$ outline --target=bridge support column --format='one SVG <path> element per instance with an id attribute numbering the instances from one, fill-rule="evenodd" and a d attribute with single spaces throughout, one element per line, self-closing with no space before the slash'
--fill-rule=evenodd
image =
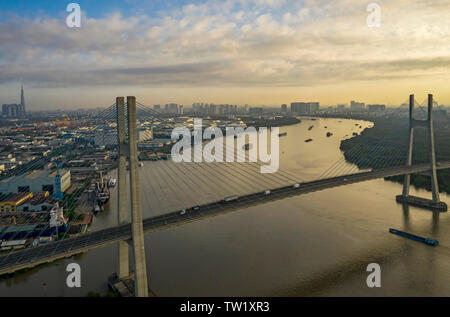
<path id="1" fill-rule="evenodd" d="M 116 97 L 117 117 L 117 124 L 118 146 L 119 151 L 118 164 L 118 179 L 117 202 L 118 226 L 130 222 L 127 195 L 127 174 L 126 165 L 128 153 L 128 149 L 126 144 L 125 127 L 125 114 L 124 97 Z M 118 276 L 120 278 L 125 278 L 130 275 L 129 268 L 129 249 L 127 241 L 119 241 L 118 246 L 119 269 Z"/>
<path id="2" fill-rule="evenodd" d="M 404 178 L 403 190 L 402 195 L 398 195 L 396 198 L 397 202 L 404 203 L 421 207 L 443 211 L 447 211 L 447 205 L 439 200 L 439 190 L 437 178 L 435 152 L 434 133 L 432 112 L 433 108 L 433 94 L 428 94 L 428 116 L 427 120 L 414 120 L 414 95 L 410 95 L 409 124 L 409 146 L 406 163 L 409 168 L 412 164 L 413 145 L 414 133 L 414 128 L 422 126 L 427 127 L 429 140 L 430 169 L 432 193 L 432 200 L 409 195 L 411 174 L 406 174 Z"/>
<path id="3" fill-rule="evenodd" d="M 135 296 L 140 297 L 148 297 L 148 287 L 144 241 L 144 236 L 141 203 L 141 196 L 139 180 L 138 167 L 137 135 L 136 116 L 136 98 L 133 96 L 127 96 L 128 114 L 128 127 L 129 149 L 130 186 L 132 221 L 132 238 L 134 258 L 134 263 L 135 267 L 134 271 L 135 277 Z"/>
<path id="4" fill-rule="evenodd" d="M 428 98 L 428 120 L 429 142 L 429 149 L 431 173 L 432 197 L 434 204 L 440 204 L 439 193 L 439 189 L 438 185 L 436 168 L 435 147 L 434 137 L 433 118 L 432 114 L 433 106 L 433 95 L 429 93 Z"/>
<path id="5" fill-rule="evenodd" d="M 409 124 L 409 145 L 406 163 L 407 166 L 411 166 L 412 164 L 413 147 L 414 135 L 413 116 L 414 118 L 414 94 L 410 95 L 409 104 L 409 119 L 410 117 Z M 404 177 L 403 192 L 403 196 L 405 197 L 409 196 L 411 174 L 406 174 Z"/>

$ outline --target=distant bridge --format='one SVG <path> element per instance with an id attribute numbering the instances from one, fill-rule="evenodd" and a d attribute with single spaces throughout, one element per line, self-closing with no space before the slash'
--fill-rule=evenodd
<path id="1" fill-rule="evenodd" d="M 271 189 L 270 195 L 266 195 L 262 192 L 258 192 L 239 197 L 236 201 L 224 203 L 217 201 L 201 205 L 199 210 L 188 209 L 183 215 L 180 209 L 163 215 L 148 218 L 143 220 L 144 232 L 148 233 L 164 229 L 169 227 L 176 226 L 233 211 L 269 202 L 322 190 L 386 177 L 428 172 L 430 168 L 430 164 L 421 164 L 409 167 L 405 166 L 386 168 L 300 183 L 299 188 L 294 188 L 293 183 L 287 186 Z M 57 260 L 117 242 L 131 239 L 131 224 L 126 224 L 97 231 L 31 248 L 24 249 L 10 254 L 0 256 L 0 274 L 12 273 L 18 270 Z M 440 170 L 450 168 L 450 161 L 437 163 L 436 169 Z"/>

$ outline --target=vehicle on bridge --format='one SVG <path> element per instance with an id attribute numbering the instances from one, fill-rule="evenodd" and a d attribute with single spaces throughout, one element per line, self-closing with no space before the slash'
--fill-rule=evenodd
<path id="1" fill-rule="evenodd" d="M 184 215 L 186 213 L 186 209 L 182 209 L 180 212 L 180 215 Z"/>
<path id="2" fill-rule="evenodd" d="M 269 190 L 265 190 L 264 193 L 264 195 L 270 195 L 271 193 L 271 191 Z"/>
<path id="3" fill-rule="evenodd" d="M 220 203 L 225 203 L 234 201 L 238 200 L 239 197 L 237 195 L 234 195 L 226 197 L 220 201 L 222 202 Z"/>
<path id="4" fill-rule="evenodd" d="M 193 205 L 192 210 L 199 210 L 200 208 L 200 206 L 198 205 L 194 206 Z"/>
<path id="5" fill-rule="evenodd" d="M 300 187 L 300 185 L 301 184 L 297 183 L 293 185 L 293 189 L 296 189 Z"/>

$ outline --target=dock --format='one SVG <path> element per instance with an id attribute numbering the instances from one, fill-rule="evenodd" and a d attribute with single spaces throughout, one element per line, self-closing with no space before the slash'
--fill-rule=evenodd
<path id="1" fill-rule="evenodd" d="M 447 204 L 443 202 L 435 202 L 429 199 L 414 196 L 410 195 L 409 196 L 397 195 L 395 200 L 399 203 L 403 203 L 415 206 L 429 209 L 436 210 L 443 212 L 447 212 Z"/>

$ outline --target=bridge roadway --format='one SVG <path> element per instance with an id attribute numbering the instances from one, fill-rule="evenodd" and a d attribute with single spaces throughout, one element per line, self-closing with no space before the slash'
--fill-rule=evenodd
<path id="1" fill-rule="evenodd" d="M 186 210 L 185 214 L 181 215 L 179 210 L 166 214 L 145 219 L 143 223 L 145 234 L 173 226 L 177 226 L 190 222 L 232 211 L 245 208 L 259 204 L 326 189 L 391 176 L 402 175 L 410 173 L 421 173 L 429 170 L 429 164 L 422 164 L 409 167 L 396 167 L 380 169 L 324 179 L 301 183 L 299 188 L 293 188 L 293 184 L 271 190 L 270 196 L 261 192 L 240 196 L 238 200 L 226 203 L 214 202 L 200 206 L 200 210 Z M 105 229 L 38 246 L 16 251 L 0 256 L 0 274 L 12 273 L 18 270 L 49 262 L 110 244 L 118 241 L 131 239 L 131 224 L 126 224 Z M 437 169 L 445 169 L 450 168 L 450 161 L 438 164 Z"/>

